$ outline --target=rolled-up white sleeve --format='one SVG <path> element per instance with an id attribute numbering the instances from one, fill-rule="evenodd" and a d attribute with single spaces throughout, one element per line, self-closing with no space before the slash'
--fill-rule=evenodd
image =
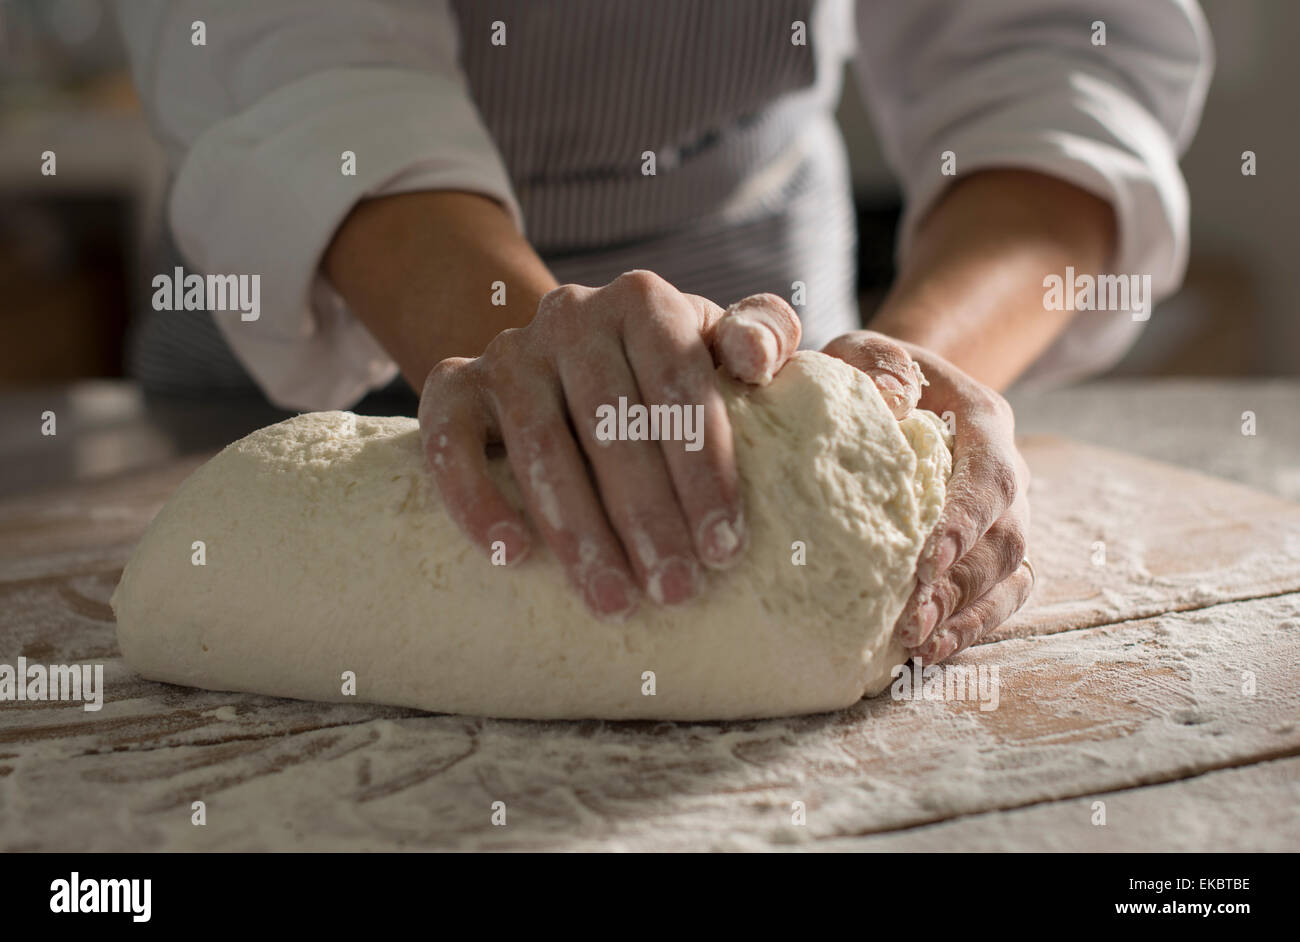
<path id="1" fill-rule="evenodd" d="M 261 313 L 257 321 L 242 321 L 238 312 L 214 313 L 219 327 L 240 360 L 274 403 L 294 409 L 344 408 L 396 376 L 397 367 L 319 274 L 320 258 L 352 206 L 365 197 L 413 189 L 456 189 L 481 193 L 502 203 L 522 232 L 523 218 L 504 165 L 475 107 L 457 63 L 456 21 L 444 0 L 119 0 L 118 13 L 147 115 L 172 160 L 174 179 L 168 205 L 169 222 L 185 261 L 203 273 L 261 275 Z M 355 176 L 342 173 L 344 151 L 355 153 Z M 206 46 L 191 43 L 199 21 L 206 34 Z"/>
<path id="2" fill-rule="evenodd" d="M 905 207 L 899 235 L 899 261 L 906 258 L 917 224 L 954 178 L 940 173 L 942 153 L 954 153 L 958 176 L 992 167 L 1029 169 L 1064 179 L 1110 202 L 1118 218 L 1118 246 L 1109 271 L 1150 276 L 1155 301 L 1175 291 L 1183 279 L 1188 253 L 1188 193 L 1177 160 L 1195 132 L 1211 75 L 1213 55 L 1208 28 L 1194 0 L 1007 0 L 980 2 L 961 0 L 858 0 L 857 11 L 858 54 L 855 65 L 864 97 L 880 132 L 884 151 L 904 190 Z M 1021 379 L 1022 385 L 1046 385 L 1080 378 L 1112 366 L 1134 341 L 1143 324 L 1126 312 L 1087 312 L 1079 315 Z M 1105 45 L 1093 44 L 1096 22 L 1104 23 Z"/>

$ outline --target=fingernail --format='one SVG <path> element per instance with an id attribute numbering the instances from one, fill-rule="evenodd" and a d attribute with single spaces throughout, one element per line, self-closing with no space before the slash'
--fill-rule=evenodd
<path id="1" fill-rule="evenodd" d="M 917 643 L 929 637 L 937 625 L 941 611 L 937 601 L 930 600 L 918 610 L 917 621 Z"/>
<path id="2" fill-rule="evenodd" d="M 935 633 L 923 647 L 914 653 L 926 662 L 933 663 L 943 660 L 951 653 L 950 644 L 950 632 L 945 630 Z"/>
<path id="3" fill-rule="evenodd" d="M 495 553 L 495 545 L 498 541 L 504 545 L 506 566 L 512 566 L 520 562 L 528 556 L 530 551 L 530 543 L 527 536 L 523 530 L 515 524 L 509 521 L 500 521 L 488 528 L 489 553 Z"/>
<path id="4" fill-rule="evenodd" d="M 915 595 L 915 603 L 905 620 L 900 618 L 898 630 L 899 640 L 907 647 L 914 647 L 920 644 L 922 640 L 920 621 L 922 609 L 929 600 L 930 592 L 918 589 Z"/>
<path id="5" fill-rule="evenodd" d="M 767 385 L 773 377 L 772 370 L 779 353 L 777 340 L 771 329 L 744 315 L 729 315 L 721 340 L 725 360 L 735 376 L 742 381 L 755 385 Z"/>
<path id="6" fill-rule="evenodd" d="M 647 590 L 653 601 L 661 605 L 675 605 L 687 601 L 694 595 L 696 572 L 696 567 L 692 561 L 678 557 L 667 559 L 651 573 L 647 582 Z"/>
<path id="7" fill-rule="evenodd" d="M 918 405 L 920 384 L 913 384 L 893 373 L 874 373 L 872 376 L 884 400 L 896 418 L 903 419 Z"/>
<path id="8" fill-rule="evenodd" d="M 906 400 L 906 392 L 902 383 L 890 373 L 873 373 L 871 377 L 887 404 L 892 408 L 898 403 Z"/>
<path id="9" fill-rule="evenodd" d="M 928 559 L 922 561 L 918 566 L 918 580 L 923 583 L 932 583 L 956 561 L 958 546 L 955 537 L 948 536 L 943 539 L 938 548 Z"/>
<path id="10" fill-rule="evenodd" d="M 743 548 L 745 536 L 743 514 L 738 512 L 733 520 L 729 518 L 725 511 L 718 510 L 708 515 L 700 526 L 700 540 L 702 561 L 708 566 L 720 569 L 727 568 L 737 561 Z"/>
<path id="11" fill-rule="evenodd" d="M 630 581 L 619 570 L 608 568 L 599 572 L 589 580 L 587 593 L 590 606 L 600 616 L 612 618 L 623 618 L 636 607 L 636 593 Z"/>

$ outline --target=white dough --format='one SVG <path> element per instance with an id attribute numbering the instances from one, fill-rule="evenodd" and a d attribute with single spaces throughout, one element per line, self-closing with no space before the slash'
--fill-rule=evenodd
<path id="1" fill-rule="evenodd" d="M 802 351 L 766 387 L 748 387 L 718 375 L 731 415 L 749 538 L 743 562 L 728 572 L 703 571 L 700 598 L 683 606 L 663 609 L 646 599 L 626 622 L 607 622 L 591 616 L 544 549 L 515 567 L 494 566 L 450 522 L 424 468 L 416 421 L 336 412 L 306 414 L 263 429 L 231 445 L 188 478 L 151 524 L 112 597 L 125 661 L 145 677 L 184 685 L 316 700 L 363 701 L 496 717 L 708 720 L 788 715 L 839 709 L 884 688 L 905 652 L 891 637 L 893 624 L 913 587 L 916 558 L 941 509 L 951 462 L 941 422 L 928 412 L 895 421 L 868 377 L 838 360 Z M 518 494 L 503 460 L 493 470 L 516 503 Z M 205 543 L 206 565 L 193 565 L 194 541 Z M 355 672 L 355 698 L 342 694 L 346 671 Z M 795 541 L 805 543 L 806 565 L 793 564 Z M 645 672 L 653 672 L 654 695 L 645 695 Z"/>

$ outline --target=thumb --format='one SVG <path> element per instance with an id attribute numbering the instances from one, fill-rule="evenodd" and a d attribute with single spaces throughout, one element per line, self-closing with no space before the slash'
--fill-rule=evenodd
<path id="1" fill-rule="evenodd" d="M 905 418 L 920 400 L 922 375 L 907 351 L 898 343 L 882 334 L 871 331 L 857 331 L 836 338 L 824 348 L 823 352 L 846 362 L 867 374 L 874 382 L 894 416 L 899 419 Z"/>
<path id="2" fill-rule="evenodd" d="M 706 322 L 704 339 L 711 349 L 715 362 L 741 381 L 756 385 L 766 385 L 797 350 L 801 336 L 801 324 L 798 316 L 785 300 L 774 294 L 764 293 L 749 296 L 735 303 Z"/>

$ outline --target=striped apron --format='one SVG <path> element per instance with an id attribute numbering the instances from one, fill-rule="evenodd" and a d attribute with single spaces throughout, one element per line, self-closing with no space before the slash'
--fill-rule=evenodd
<path id="1" fill-rule="evenodd" d="M 841 12 L 836 0 L 453 0 L 460 36 L 460 61 L 475 103 L 504 160 L 523 211 L 529 239 L 561 283 L 603 285 L 630 268 L 651 269 L 681 289 L 724 304 L 760 291 L 792 298 L 794 282 L 802 282 L 804 346 L 817 347 L 858 323 L 854 290 L 855 238 L 851 187 L 843 145 L 833 115 L 851 35 L 828 20 Z M 250 393 L 255 388 L 205 312 L 155 312 L 148 308 L 137 318 L 129 342 L 128 370 L 153 392 Z M 179 265 L 174 247 L 159 254 L 157 272 Z M 492 23 L 507 23 L 506 45 L 491 45 Z M 795 21 L 806 24 L 806 46 L 791 42 Z M 643 174 L 644 152 L 653 150 L 656 173 Z"/>

